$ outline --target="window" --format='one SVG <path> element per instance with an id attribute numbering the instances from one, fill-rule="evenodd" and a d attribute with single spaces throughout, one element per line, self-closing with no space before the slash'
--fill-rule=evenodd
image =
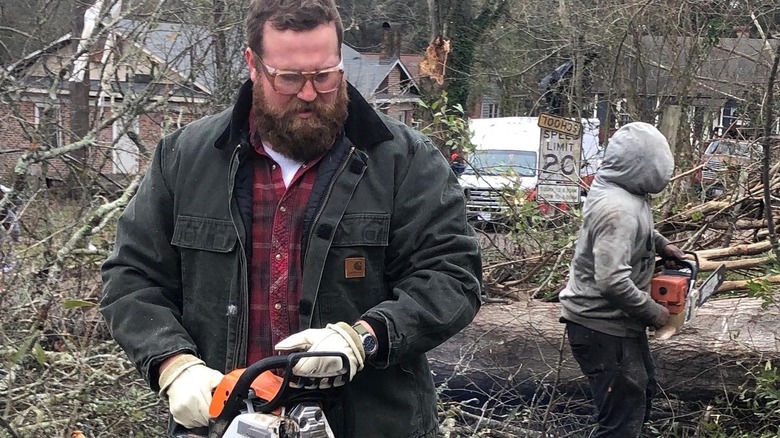
<path id="1" fill-rule="evenodd" d="M 400 110 L 398 116 L 398 120 L 405 124 L 409 125 L 410 124 L 412 119 L 411 115 L 412 111 L 408 110 Z"/>
<path id="2" fill-rule="evenodd" d="M 120 118 L 113 122 L 113 141 L 114 139 L 112 154 L 112 170 L 114 174 L 137 174 L 139 171 L 139 150 L 136 144 L 130 139 L 125 130 L 124 123 Z M 138 120 L 134 118 L 127 130 L 137 134 L 139 132 L 138 125 Z"/>
<path id="3" fill-rule="evenodd" d="M 628 111 L 628 103 L 627 99 L 623 98 L 618 100 L 615 105 L 616 123 L 615 128 L 619 128 L 627 124 L 632 122 L 632 118 Z"/>
<path id="4" fill-rule="evenodd" d="M 738 106 L 736 102 L 732 99 L 728 99 L 725 104 L 721 111 L 721 121 L 720 125 L 726 130 L 734 127 L 739 125 L 738 120 Z"/>
<path id="5" fill-rule="evenodd" d="M 506 150 L 494 150 L 477 150 L 472 153 L 470 157 L 470 161 L 471 167 L 468 166 L 464 174 L 474 174 L 475 171 L 483 175 L 518 175 L 522 177 L 531 177 L 536 176 L 537 158 L 536 152 L 530 151 Z"/>
<path id="6" fill-rule="evenodd" d="M 62 145 L 62 130 L 60 108 L 57 106 L 50 106 L 47 112 L 45 103 L 36 103 L 34 109 L 34 114 L 35 124 L 37 128 L 37 132 L 40 136 L 38 141 L 42 143 L 40 146 L 46 149 L 56 148 Z"/>
<path id="7" fill-rule="evenodd" d="M 500 116 L 499 104 L 494 102 L 483 102 L 481 106 L 481 113 L 480 118 L 495 118 Z"/>

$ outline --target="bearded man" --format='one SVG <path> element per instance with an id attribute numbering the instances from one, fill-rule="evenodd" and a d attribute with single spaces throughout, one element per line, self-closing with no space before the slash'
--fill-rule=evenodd
<path id="1" fill-rule="evenodd" d="M 141 186 L 118 222 L 115 248 L 102 269 L 104 286 L 101 310 L 114 336 L 151 388 L 167 399 L 172 417 L 170 435 L 206 425 L 212 392 L 224 373 L 284 351 L 303 350 L 344 354 L 348 358 L 351 381 L 347 400 L 325 413 L 336 436 L 435 437 L 437 432 L 436 397 L 425 354 L 472 321 L 480 305 L 481 260 L 477 239 L 466 221 L 464 194 L 444 157 L 427 137 L 375 111 L 344 78 L 342 51 L 343 26 L 333 0 L 253 0 L 248 10 L 246 60 L 251 78 L 240 89 L 233 108 L 195 122 L 161 140 Z M 301 375 L 334 368 L 333 357 L 316 357 L 299 362 L 295 371 Z"/>

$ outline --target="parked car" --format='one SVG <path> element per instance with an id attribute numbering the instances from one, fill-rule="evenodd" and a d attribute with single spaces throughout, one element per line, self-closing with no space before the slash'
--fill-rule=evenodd
<path id="1" fill-rule="evenodd" d="M 695 175 L 696 186 L 704 192 L 706 198 L 715 198 L 724 194 L 727 189 L 735 187 L 739 177 L 740 170 L 755 163 L 759 162 L 762 156 L 762 150 L 760 144 L 752 140 L 742 140 L 722 138 L 709 140 L 702 157 L 702 168 Z"/>

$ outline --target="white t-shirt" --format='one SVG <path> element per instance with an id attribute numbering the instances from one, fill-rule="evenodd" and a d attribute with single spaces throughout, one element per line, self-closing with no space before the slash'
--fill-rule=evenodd
<path id="1" fill-rule="evenodd" d="M 280 166 L 285 187 L 289 187 L 290 183 L 297 172 L 304 164 L 303 162 L 296 161 L 285 156 L 275 151 L 269 146 L 263 142 L 263 146 L 266 153 Z"/>

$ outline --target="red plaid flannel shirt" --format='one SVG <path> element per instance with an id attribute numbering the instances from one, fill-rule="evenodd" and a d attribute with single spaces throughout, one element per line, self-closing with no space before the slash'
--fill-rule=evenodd
<path id="1" fill-rule="evenodd" d="M 258 154 L 255 158 L 253 192 L 252 250 L 249 302 L 247 363 L 251 364 L 263 358 L 274 355 L 273 346 L 291 334 L 299 331 L 299 303 L 302 291 L 302 245 L 304 213 L 317 172 L 316 168 L 317 160 L 300 168 L 286 189 L 283 181 L 281 168 L 266 153 L 261 145 L 253 145 Z"/>

